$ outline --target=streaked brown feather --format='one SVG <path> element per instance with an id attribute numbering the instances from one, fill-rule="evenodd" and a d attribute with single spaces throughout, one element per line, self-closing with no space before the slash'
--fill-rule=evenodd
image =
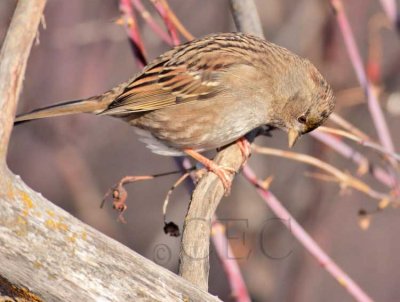
<path id="1" fill-rule="evenodd" d="M 152 111 L 187 102 L 207 99 L 207 96 L 213 97 L 219 93 L 223 92 L 225 88 L 220 80 L 220 76 L 234 66 L 242 64 L 251 65 L 255 64 L 258 60 L 248 60 L 243 54 L 249 47 L 258 48 L 266 48 L 267 42 L 251 37 L 235 34 L 222 34 L 220 38 L 214 35 L 207 38 L 179 46 L 161 56 L 145 68 L 142 73 L 131 82 L 124 90 L 108 107 L 102 114 L 111 115 L 123 115 L 131 113 Z"/>

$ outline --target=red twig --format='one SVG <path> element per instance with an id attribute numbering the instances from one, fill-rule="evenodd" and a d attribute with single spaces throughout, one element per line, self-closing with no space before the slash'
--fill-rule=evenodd
<path id="1" fill-rule="evenodd" d="M 276 197 L 269 191 L 262 188 L 262 183 L 256 177 L 253 171 L 246 165 L 243 170 L 243 174 L 247 180 L 255 186 L 260 196 L 267 204 L 270 208 L 279 218 L 290 222 L 289 226 L 292 233 L 297 240 L 314 256 L 321 266 L 337 280 L 339 284 L 346 288 L 355 300 L 361 302 L 372 302 L 372 299 L 329 257 L 308 234 L 298 223 L 282 205 Z"/>
<path id="2" fill-rule="evenodd" d="M 135 58 L 137 59 L 140 66 L 142 67 L 147 64 L 145 50 L 143 42 L 139 31 L 137 25 L 132 7 L 132 4 L 130 0 L 120 0 L 119 6 L 122 14 L 122 20 L 125 27 L 127 33 L 130 39 L 135 54 Z"/>
<path id="3" fill-rule="evenodd" d="M 220 260 L 222 263 L 225 272 L 228 278 L 232 293 L 233 298 L 238 302 L 251 302 L 250 297 L 246 286 L 240 271 L 240 269 L 236 259 L 228 259 L 227 255 L 232 255 L 232 250 L 230 245 L 225 235 L 225 227 L 214 218 L 212 229 L 212 240 Z"/>
<path id="4" fill-rule="evenodd" d="M 164 6 L 164 11 L 165 9 L 168 14 L 169 19 L 175 27 L 181 34 L 186 40 L 190 41 L 194 39 L 194 37 L 183 25 L 172 10 L 170 8 L 167 1 L 165 0 L 150 0 L 153 4 L 155 7 L 157 3 L 158 4 Z"/>
<path id="5" fill-rule="evenodd" d="M 143 4 L 141 0 L 131 0 L 134 7 L 140 14 L 142 17 L 148 24 L 153 31 L 154 32 L 165 42 L 170 45 L 173 45 L 173 42 L 169 35 L 158 25 L 152 17 L 148 10 L 147 11 Z"/>
<path id="6" fill-rule="evenodd" d="M 330 0 L 335 11 L 338 23 L 343 36 L 348 53 L 361 86 L 363 87 L 367 95 L 369 110 L 377 131 L 380 140 L 383 146 L 390 151 L 394 153 L 394 147 L 392 139 L 385 119 L 377 97 L 377 91 L 368 79 L 361 59 L 360 53 L 356 44 L 354 38 L 349 22 L 344 9 L 342 1 L 338 0 Z"/>
<path id="7" fill-rule="evenodd" d="M 178 36 L 178 32 L 172 20 L 171 19 L 171 15 L 169 7 L 165 0 L 156 0 L 151 2 L 153 3 L 153 4 L 160 15 L 163 19 L 165 24 L 166 25 L 171 38 L 174 45 L 179 45 L 180 41 Z"/>

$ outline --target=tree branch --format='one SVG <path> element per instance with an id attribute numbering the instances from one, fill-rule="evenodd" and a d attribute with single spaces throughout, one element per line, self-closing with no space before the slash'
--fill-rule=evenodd
<path id="1" fill-rule="evenodd" d="M 0 54 L 0 149 L 0 167 L 5 165 L 6 154 L 11 131 L 13 126 L 13 122 L 19 95 L 21 90 L 23 77 L 25 72 L 27 61 L 33 41 L 36 35 L 46 0 L 22 0 L 18 2 Z"/>
<path id="2" fill-rule="evenodd" d="M 179 272 L 182 277 L 204 290 L 208 290 L 209 262 L 209 251 L 211 224 L 214 213 L 224 194 L 224 190 L 221 181 L 212 173 L 207 173 L 200 181 L 194 190 L 187 214 L 184 222 L 181 247 Z M 250 33 L 263 37 L 262 30 L 255 4 L 252 0 L 231 0 L 232 11 L 238 30 L 246 33 Z M 242 154 L 236 143 L 219 152 L 214 161 L 221 166 L 231 168 L 238 172 L 242 164 Z"/>
<path id="3" fill-rule="evenodd" d="M 220 300 L 196 288 L 178 276 L 148 260 L 83 223 L 42 197 L 24 184 L 20 178 L 5 169 L 0 180 L 0 275 L 15 285 L 22 285 L 39 295 L 45 301 L 188 301 L 220 301 Z"/>
<path id="4" fill-rule="evenodd" d="M 208 287 L 209 265 L 209 251 L 211 227 L 212 218 L 219 203 L 224 195 L 224 189 L 222 184 L 218 177 L 213 173 L 206 173 L 201 179 L 194 190 L 187 214 L 184 221 L 180 257 L 180 264 L 179 273 L 185 279 L 191 282 L 200 288 L 207 291 Z M 234 144 L 219 152 L 213 161 L 222 166 L 231 168 L 238 172 L 242 164 L 242 155 L 238 146 Z"/>

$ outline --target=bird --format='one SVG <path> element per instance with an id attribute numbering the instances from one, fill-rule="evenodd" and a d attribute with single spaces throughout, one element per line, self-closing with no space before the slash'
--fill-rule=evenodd
<path id="1" fill-rule="evenodd" d="M 231 187 L 226 173 L 232 172 L 203 156 L 201 152 L 216 149 L 237 142 L 243 151 L 247 145 L 243 137 L 249 132 L 265 125 L 283 130 L 288 133 L 289 146 L 292 147 L 300 136 L 314 130 L 324 122 L 334 109 L 335 101 L 331 87 L 314 65 L 310 61 L 291 52 L 285 48 L 255 36 L 236 32 L 212 34 L 179 45 L 157 57 L 129 80 L 101 94 L 80 100 L 68 101 L 41 108 L 16 116 L 14 125 L 33 120 L 79 113 L 89 113 L 115 117 L 123 120 L 135 128 L 142 140 L 152 152 L 162 155 L 171 156 L 189 155 L 218 176 L 227 190 Z"/>

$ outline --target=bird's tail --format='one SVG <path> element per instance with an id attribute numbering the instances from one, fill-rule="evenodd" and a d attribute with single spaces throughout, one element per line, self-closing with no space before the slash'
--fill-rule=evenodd
<path id="1" fill-rule="evenodd" d="M 68 101 L 60 103 L 45 107 L 39 108 L 27 113 L 21 114 L 16 116 L 14 124 L 15 125 L 33 120 L 51 117 L 68 115 L 72 114 L 81 113 L 99 113 L 106 109 L 108 102 L 103 102 L 101 97 L 96 96 L 87 99 Z"/>

